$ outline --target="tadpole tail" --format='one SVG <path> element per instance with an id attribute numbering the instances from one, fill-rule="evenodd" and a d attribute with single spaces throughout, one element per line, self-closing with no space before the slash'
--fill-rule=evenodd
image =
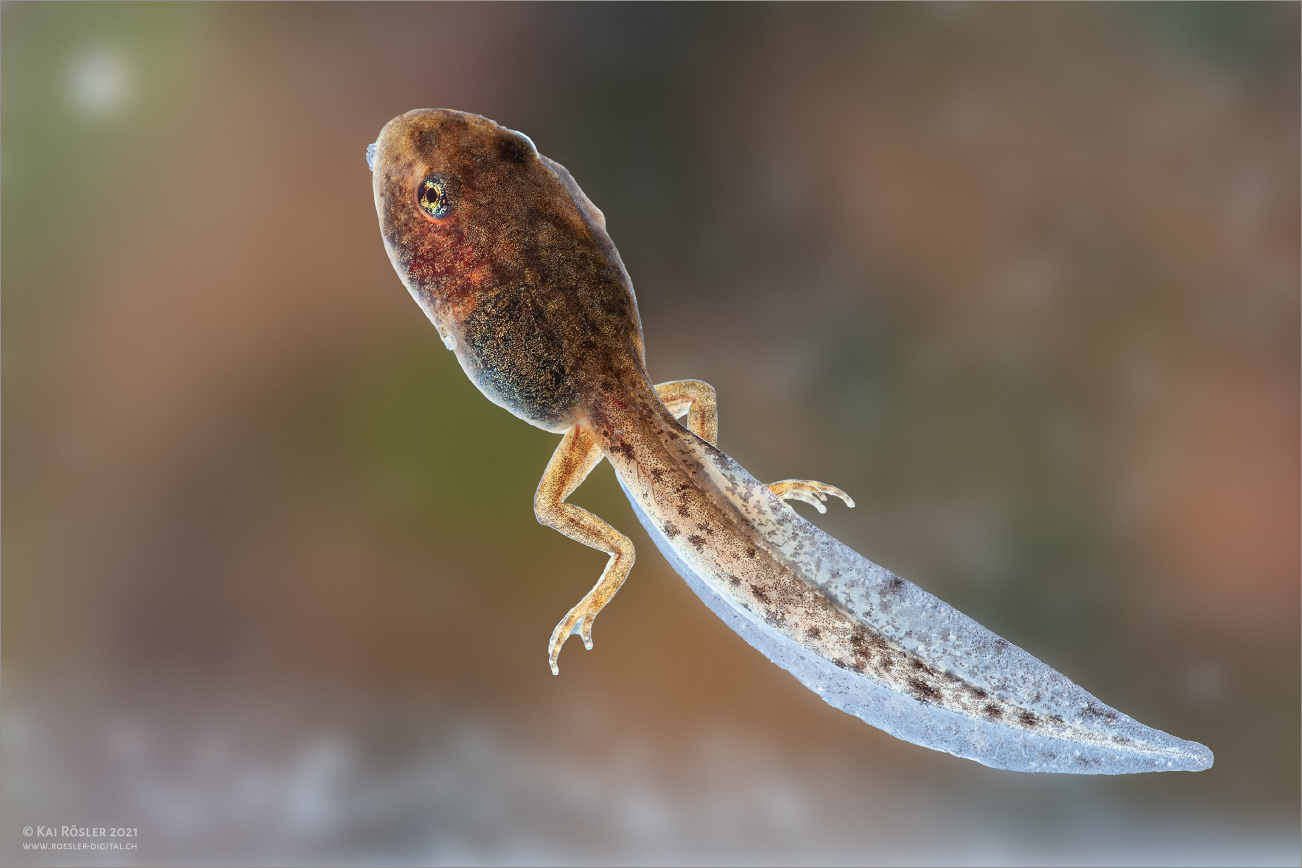
<path id="1" fill-rule="evenodd" d="M 702 442 L 698 456 L 714 490 L 780 520 L 765 524 L 786 529 L 772 541 L 794 580 L 815 586 L 868 629 L 903 648 L 934 669 L 1019 713 L 992 719 L 951 709 L 896 689 L 870 675 L 835 665 L 772 627 L 721 592 L 720 581 L 672 543 L 650 517 L 621 474 L 620 483 L 645 528 L 662 553 L 711 610 L 751 644 L 832 705 L 903 740 L 970 759 L 995 768 L 1028 772 L 1099 774 L 1205 770 L 1213 763 L 1210 749 L 1146 726 L 1105 704 L 1061 674 L 927 592 L 871 562 L 794 513 L 729 457 Z"/>

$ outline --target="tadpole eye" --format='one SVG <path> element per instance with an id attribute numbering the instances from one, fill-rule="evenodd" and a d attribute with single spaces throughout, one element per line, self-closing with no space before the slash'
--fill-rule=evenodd
<path id="1" fill-rule="evenodd" d="M 437 220 L 445 219 L 453 209 L 448 183 L 442 175 L 433 174 L 426 177 L 421 183 L 418 189 L 418 202 L 423 211 L 431 217 Z"/>

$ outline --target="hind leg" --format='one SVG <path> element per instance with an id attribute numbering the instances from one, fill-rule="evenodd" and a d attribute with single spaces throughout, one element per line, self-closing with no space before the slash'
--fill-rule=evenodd
<path id="1" fill-rule="evenodd" d="M 627 537 L 590 512 L 565 501 L 604 456 L 594 439 L 580 427 L 574 427 L 567 432 L 549 462 L 535 495 L 535 512 L 540 523 L 551 527 L 579 542 L 609 554 L 610 558 L 596 584 L 555 628 L 549 643 L 549 664 L 554 674 L 558 673 L 557 659 L 563 644 L 573 633 L 578 631 L 587 649 L 592 647 L 592 625 L 596 616 L 627 578 L 635 558 L 634 546 Z"/>
<path id="2" fill-rule="evenodd" d="M 686 412 L 688 429 L 712 445 L 717 445 L 718 421 L 716 392 L 712 386 L 700 380 L 678 380 L 655 385 L 658 396 L 675 417 L 680 417 Z M 799 500 L 811 504 L 821 513 L 826 513 L 824 504 L 829 494 L 838 497 L 851 507 L 855 504 L 848 494 L 836 487 L 811 480 L 785 480 L 767 485 L 772 493 L 784 500 Z"/>

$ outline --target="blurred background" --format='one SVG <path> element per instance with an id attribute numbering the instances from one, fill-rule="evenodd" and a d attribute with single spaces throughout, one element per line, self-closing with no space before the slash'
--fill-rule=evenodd
<path id="1" fill-rule="evenodd" d="M 3 406 L 3 860 L 6 864 L 747 863 L 1294 863 L 1299 861 L 1299 11 L 1297 4 L 552 5 L 6 3 L 2 16 Z M 721 446 L 760 478 L 810 477 L 845 487 L 859 504 L 813 520 L 859 551 L 928 589 L 1141 721 L 1212 747 L 1210 772 L 1103 779 L 1004 773 L 897 741 L 828 706 L 719 623 L 652 548 L 604 464 L 573 498 L 631 535 L 641 555 L 631 579 L 598 621 L 593 652 L 569 642 L 552 677 L 545 652 L 552 627 L 595 581 L 605 558 L 535 523 L 530 499 L 557 438 L 519 422 L 475 392 L 392 271 L 381 245 L 363 151 L 390 117 L 419 106 L 473 110 L 526 133 L 602 207 L 637 288 L 654 379 L 705 378 L 720 392 Z M 19 828 L 32 823 L 138 827 L 137 852 L 27 853 Z"/>

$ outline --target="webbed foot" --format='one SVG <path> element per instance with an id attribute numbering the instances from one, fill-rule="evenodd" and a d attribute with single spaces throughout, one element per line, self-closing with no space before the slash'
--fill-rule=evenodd
<path id="1" fill-rule="evenodd" d="M 823 504 L 829 495 L 833 495 L 844 501 L 848 507 L 854 508 L 854 501 L 848 494 L 834 486 L 810 480 L 784 480 L 767 485 L 768 489 L 779 498 L 785 500 L 799 500 L 812 505 L 822 514 L 826 513 L 826 508 Z"/>
<path id="2" fill-rule="evenodd" d="M 549 642 L 549 660 L 551 671 L 555 674 L 559 673 L 557 659 L 563 645 L 569 636 L 577 632 L 580 636 L 587 650 L 592 650 L 592 627 L 595 617 L 601 606 L 594 601 L 592 591 L 576 604 L 556 627 Z"/>

